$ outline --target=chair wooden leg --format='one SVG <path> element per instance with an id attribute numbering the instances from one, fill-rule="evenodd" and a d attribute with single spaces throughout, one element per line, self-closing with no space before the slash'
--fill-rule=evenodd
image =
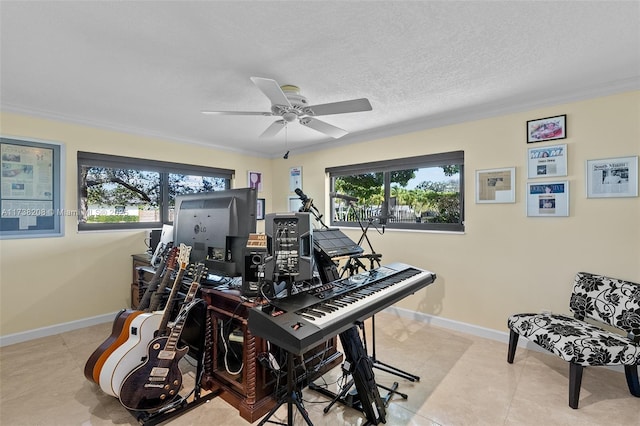
<path id="1" fill-rule="evenodd" d="M 508 349 L 508 355 L 507 360 L 509 364 L 513 363 L 514 358 L 517 346 L 519 335 L 519 334 L 512 330 L 510 330 L 509 344 Z"/>
<path id="2" fill-rule="evenodd" d="M 583 367 L 584 366 L 570 362 L 569 390 L 569 406 L 574 409 L 578 409 L 578 404 L 581 386 Z"/>
<path id="3" fill-rule="evenodd" d="M 630 393 L 636 397 L 640 397 L 640 383 L 638 373 L 638 365 L 625 365 L 625 374 Z"/>

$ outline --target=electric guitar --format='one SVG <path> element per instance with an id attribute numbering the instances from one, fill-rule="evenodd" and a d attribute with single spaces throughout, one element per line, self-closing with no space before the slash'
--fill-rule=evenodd
<path id="1" fill-rule="evenodd" d="M 129 336 L 126 342 L 119 346 L 106 360 L 100 372 L 98 383 L 105 394 L 118 397 L 121 384 L 129 372 L 142 363 L 148 343 L 159 334 L 164 334 L 161 324 L 167 320 L 171 313 L 170 308 L 181 284 L 183 276 L 189 261 L 191 247 L 184 244 L 180 244 L 178 260 L 180 267 L 176 275 L 171 293 L 165 307 L 164 311 L 142 313 L 134 318 L 129 327 Z"/>
<path id="2" fill-rule="evenodd" d="M 169 242 L 165 247 L 161 255 L 161 261 L 157 268 L 153 277 L 149 282 L 147 287 L 142 297 L 139 302 L 138 306 L 138 310 L 151 311 L 150 307 L 150 303 L 152 295 L 154 295 L 159 288 L 160 283 L 162 274 L 166 266 L 167 260 L 168 255 L 173 246 L 173 242 Z M 163 286 L 162 291 L 165 290 Z"/>
<path id="3" fill-rule="evenodd" d="M 130 410 L 151 412 L 156 411 L 176 397 L 182 386 L 182 373 L 179 367 L 179 361 L 188 351 L 188 346 L 177 348 L 180 337 L 190 309 L 198 302 L 194 300 L 205 266 L 199 262 L 191 285 L 181 309 L 174 322 L 170 327 L 171 331 L 169 335 L 155 338 L 148 345 L 146 361 L 141 365 L 129 373 L 122 383 L 119 393 L 119 399 L 123 406 Z"/>
<path id="4" fill-rule="evenodd" d="M 143 313 L 141 310 L 122 309 L 116 316 L 112 328 L 111 334 L 92 354 L 85 365 L 84 372 L 85 377 L 89 380 L 99 384 L 100 373 L 106 361 L 115 350 L 128 340 L 132 322 L 135 318 Z M 161 286 L 163 292 L 169 278 L 175 269 L 176 262 L 177 248 L 172 248 L 167 255 L 166 266 L 167 266 Z M 150 313 L 151 308 L 147 309 Z M 160 267 L 158 270 L 161 273 Z"/>

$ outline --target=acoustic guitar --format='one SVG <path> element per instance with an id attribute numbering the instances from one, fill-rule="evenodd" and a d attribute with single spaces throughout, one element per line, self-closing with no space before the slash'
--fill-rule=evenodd
<path id="1" fill-rule="evenodd" d="M 130 410 L 151 412 L 156 411 L 175 399 L 182 386 L 182 373 L 179 367 L 179 361 L 188 351 L 188 346 L 177 348 L 180 337 L 190 309 L 198 302 L 194 300 L 204 269 L 204 264 L 198 263 L 194 278 L 180 311 L 171 327 L 170 335 L 155 338 L 148 344 L 146 361 L 141 365 L 129 373 L 122 383 L 119 393 L 119 399 L 123 406 Z"/>
<path id="2" fill-rule="evenodd" d="M 112 328 L 111 334 L 91 355 L 85 365 L 84 374 L 87 379 L 98 384 L 101 371 L 106 361 L 113 352 L 120 346 L 128 340 L 131 328 L 131 324 L 136 317 L 144 312 L 140 310 L 122 309 L 116 316 Z M 175 270 L 177 250 L 177 248 L 169 249 L 166 262 L 166 270 L 161 284 L 159 285 L 158 290 L 162 287 L 163 292 L 169 278 Z M 160 266 L 154 276 L 162 273 Z M 146 310 L 151 312 L 151 307 Z"/>
<path id="3" fill-rule="evenodd" d="M 176 274 L 171 293 L 163 311 L 156 312 L 142 313 L 134 318 L 129 327 L 128 339 L 114 351 L 106 360 L 100 372 L 98 383 L 105 394 L 117 397 L 123 380 L 129 372 L 142 363 L 148 343 L 159 334 L 165 334 L 161 325 L 171 313 L 170 308 L 181 284 L 183 276 L 189 261 L 191 247 L 180 243 L 179 253 L 177 261 L 180 267 Z"/>

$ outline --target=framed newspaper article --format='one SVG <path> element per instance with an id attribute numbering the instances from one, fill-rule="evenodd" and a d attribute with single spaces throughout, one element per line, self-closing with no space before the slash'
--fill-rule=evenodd
<path id="1" fill-rule="evenodd" d="M 476 203 L 515 203 L 515 167 L 507 168 L 480 170 L 476 170 Z"/>
<path id="2" fill-rule="evenodd" d="M 534 217 L 558 217 L 569 216 L 569 181 L 553 181 L 551 182 L 527 182 L 527 216 Z"/>
<path id="3" fill-rule="evenodd" d="M 632 156 L 630 157 L 623 157 L 593 160 L 587 160 L 586 166 L 587 198 L 638 197 L 638 156 Z"/>
<path id="4" fill-rule="evenodd" d="M 538 148 L 532 148 L 528 149 L 528 178 L 541 178 L 563 176 L 567 176 L 567 144 L 557 145 Z"/>
<path id="5" fill-rule="evenodd" d="M 63 193 L 64 184 L 63 179 L 64 158 L 65 156 L 64 145 L 46 141 L 16 139 L 0 137 L 0 153 L 2 173 L 0 180 L 0 239 L 47 237 L 59 237 L 64 235 L 64 218 L 68 216 L 77 216 L 77 212 L 63 209 L 64 204 Z"/>
<path id="6" fill-rule="evenodd" d="M 289 192 L 292 193 L 298 188 L 302 189 L 302 169 L 301 165 L 296 167 L 291 167 L 289 175 L 290 187 Z"/>

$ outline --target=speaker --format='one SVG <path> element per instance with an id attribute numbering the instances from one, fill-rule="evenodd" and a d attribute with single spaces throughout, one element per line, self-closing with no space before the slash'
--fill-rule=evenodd
<path id="1" fill-rule="evenodd" d="M 312 280 L 314 266 L 313 251 L 313 230 L 310 213 L 306 212 L 296 213 L 271 213 L 266 215 L 265 230 L 267 237 L 267 250 L 268 254 L 265 260 L 265 279 L 277 281 L 283 280 L 299 282 Z"/>
<path id="2" fill-rule="evenodd" d="M 259 282 L 264 279 L 264 265 L 267 254 L 266 249 L 260 250 L 253 249 L 248 251 L 244 258 L 244 264 L 242 280 L 242 295 L 247 296 L 254 296 L 258 294 L 259 290 Z"/>
<path id="3" fill-rule="evenodd" d="M 150 245 L 149 243 L 150 252 L 153 253 L 155 252 L 157 247 L 160 242 L 162 231 L 161 229 L 155 229 L 150 231 Z"/>

